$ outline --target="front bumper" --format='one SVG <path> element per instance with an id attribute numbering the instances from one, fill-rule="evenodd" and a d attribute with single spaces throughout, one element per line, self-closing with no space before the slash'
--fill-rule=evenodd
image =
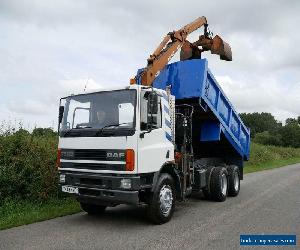
<path id="1" fill-rule="evenodd" d="M 65 182 L 60 185 L 66 185 L 78 188 L 78 194 L 75 194 L 77 200 L 81 202 L 98 204 L 107 205 L 130 204 L 139 204 L 139 191 L 141 186 L 140 183 L 140 176 L 120 175 L 95 174 L 85 173 L 81 173 L 67 172 L 61 171 L 60 174 L 65 174 Z M 121 180 L 125 178 L 131 180 L 131 189 L 121 189 Z"/>

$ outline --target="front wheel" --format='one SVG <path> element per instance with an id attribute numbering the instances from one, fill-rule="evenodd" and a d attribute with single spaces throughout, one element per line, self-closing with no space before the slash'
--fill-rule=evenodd
<path id="1" fill-rule="evenodd" d="M 106 208 L 106 206 L 91 204 L 84 203 L 80 203 L 82 210 L 86 212 L 90 215 L 96 215 L 103 214 Z"/>
<path id="2" fill-rule="evenodd" d="M 174 181 L 172 177 L 168 174 L 166 173 L 162 173 L 159 178 L 155 189 L 151 196 L 150 201 L 148 208 L 148 216 L 150 220 L 156 224 L 162 224 L 168 222 L 171 218 L 173 214 L 175 207 L 175 190 Z"/>

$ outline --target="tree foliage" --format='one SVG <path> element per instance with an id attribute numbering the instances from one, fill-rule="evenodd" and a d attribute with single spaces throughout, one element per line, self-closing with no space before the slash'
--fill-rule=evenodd
<path id="1" fill-rule="evenodd" d="M 282 146 L 288 147 L 286 146 L 296 147 L 300 147 L 300 127 L 297 121 L 296 120 L 294 121 L 289 121 L 285 126 L 281 128 L 280 132 L 282 139 Z"/>
<path id="2" fill-rule="evenodd" d="M 268 131 L 263 131 L 265 132 L 258 133 L 255 135 L 254 140 L 255 142 L 260 144 L 269 145 L 282 146 L 281 134 L 272 134 Z"/>
<path id="3" fill-rule="evenodd" d="M 271 113 L 260 113 L 257 112 L 253 113 L 244 113 L 240 114 L 240 116 L 246 125 L 246 126 L 250 128 L 251 132 L 251 136 L 254 142 L 267 145 L 272 145 L 288 147 L 300 147 L 300 115 L 296 118 L 289 118 L 285 120 L 285 125 L 282 125 L 282 123 L 277 121 Z"/>
<path id="4" fill-rule="evenodd" d="M 36 128 L 32 131 L 32 135 L 35 136 L 55 136 L 58 134 L 51 128 Z"/>
<path id="5" fill-rule="evenodd" d="M 27 199 L 37 201 L 42 201 L 54 196 L 61 195 L 58 188 L 58 182 L 56 162 L 57 148 L 57 136 L 55 136 L 55 132 L 42 129 L 35 129 L 35 131 L 42 131 L 46 133 L 40 133 L 34 132 L 30 133 L 24 129 L 20 129 L 18 130 L 0 135 L 0 204 L 7 199 Z"/>
<path id="6" fill-rule="evenodd" d="M 271 113 L 267 113 L 263 112 L 261 113 L 256 112 L 252 113 L 241 113 L 240 116 L 248 128 L 249 127 L 251 130 L 251 137 L 254 138 L 256 134 L 257 133 L 261 133 L 265 131 L 269 131 L 272 135 L 273 134 L 282 126 L 282 123 L 278 122 Z"/>

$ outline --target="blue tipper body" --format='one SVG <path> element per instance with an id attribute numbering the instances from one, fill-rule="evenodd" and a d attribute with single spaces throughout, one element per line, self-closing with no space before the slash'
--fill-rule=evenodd
<path id="1" fill-rule="evenodd" d="M 250 143 L 250 130 L 245 126 L 237 113 L 219 85 L 211 72 L 208 68 L 208 64 L 206 59 L 195 59 L 191 60 L 181 61 L 167 65 L 160 73 L 153 83 L 153 87 L 161 89 L 166 89 L 167 86 L 171 85 L 171 93 L 175 96 L 176 100 L 181 99 L 199 98 L 199 104 L 205 110 L 211 110 L 217 119 L 217 122 L 209 121 L 203 123 L 201 129 L 202 130 L 200 141 L 219 141 L 222 133 L 239 154 L 247 161 L 249 157 Z"/>

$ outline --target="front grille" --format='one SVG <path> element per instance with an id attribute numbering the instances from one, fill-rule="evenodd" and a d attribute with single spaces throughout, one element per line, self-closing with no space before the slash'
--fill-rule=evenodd
<path id="1" fill-rule="evenodd" d="M 73 164 L 72 168 L 81 169 L 98 170 L 106 170 L 108 166 L 104 164 L 100 164 L 88 163 L 73 163 Z"/>
<path id="2" fill-rule="evenodd" d="M 106 160 L 106 152 L 105 150 L 89 149 L 78 149 L 74 150 L 74 159 L 81 160 Z"/>
<path id="3" fill-rule="evenodd" d="M 78 160 L 83 160 L 114 161 L 125 161 L 125 150 L 115 149 L 106 149 L 108 150 L 100 149 L 67 149 L 63 148 L 65 149 L 61 149 L 61 159 Z"/>
<path id="4" fill-rule="evenodd" d="M 65 162 L 61 162 L 61 164 L 60 168 L 69 168 L 78 169 L 97 170 L 109 170 L 120 171 L 124 171 L 126 170 L 126 166 L 124 162 L 124 164 L 108 164 L 90 163 L 81 163 Z"/>

